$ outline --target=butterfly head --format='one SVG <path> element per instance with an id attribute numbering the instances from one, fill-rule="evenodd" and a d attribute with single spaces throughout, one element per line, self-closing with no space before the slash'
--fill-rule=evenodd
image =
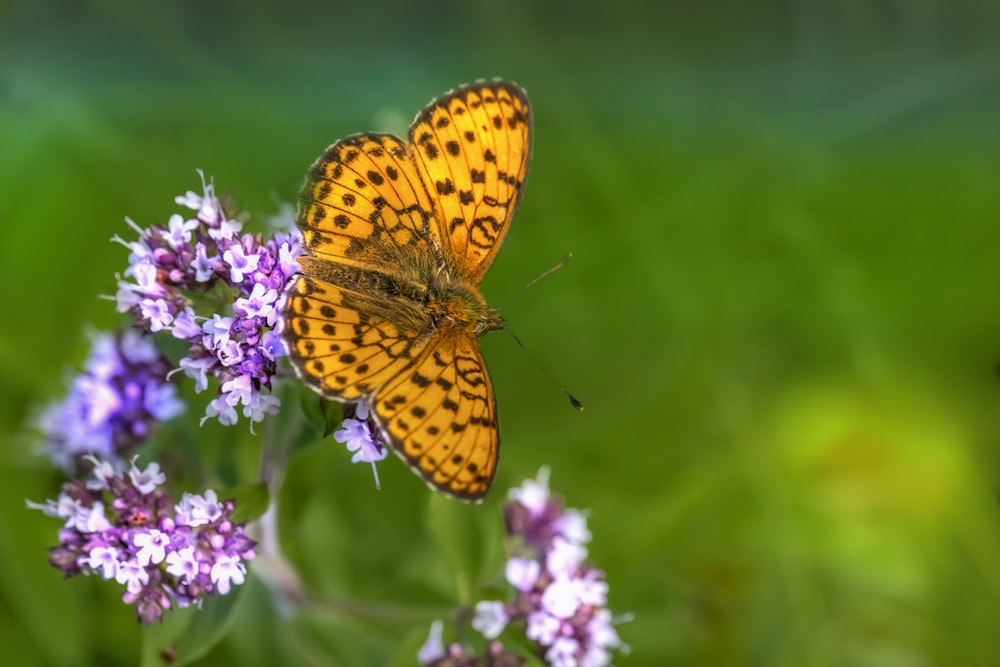
<path id="1" fill-rule="evenodd" d="M 497 311 L 487 307 L 486 312 L 482 313 L 475 327 L 475 334 L 479 336 L 489 332 L 503 329 L 503 318 Z"/>

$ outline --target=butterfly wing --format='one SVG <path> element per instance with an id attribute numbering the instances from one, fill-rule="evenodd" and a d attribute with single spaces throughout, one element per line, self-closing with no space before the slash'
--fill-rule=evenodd
<path id="1" fill-rule="evenodd" d="M 499 441 L 494 394 L 485 363 L 474 335 L 455 330 L 438 333 L 423 350 L 419 359 L 381 388 L 374 396 L 374 409 L 383 430 L 403 459 L 433 487 L 462 500 L 479 500 L 488 492 L 496 469 L 499 451 Z"/>
<path id="2" fill-rule="evenodd" d="M 491 265 L 505 237 L 519 201 L 529 162 L 531 145 L 531 120 L 529 103 L 523 90 L 511 83 L 494 81 L 476 83 L 461 87 L 433 101 L 417 115 L 409 131 L 416 166 L 433 203 L 436 221 L 442 226 L 439 235 L 445 244 L 446 252 L 463 270 L 466 279 L 475 285 L 479 283 Z"/>
<path id="3" fill-rule="evenodd" d="M 416 362 L 427 343 L 426 326 L 421 327 L 419 320 L 392 317 L 394 305 L 385 299 L 348 289 L 308 276 L 299 276 L 289 290 L 285 310 L 284 334 L 291 361 L 303 381 L 326 398 L 342 401 L 359 401 L 373 394 L 402 373 Z"/>
<path id="4" fill-rule="evenodd" d="M 442 241 L 438 224 L 433 222 L 434 209 L 406 143 L 390 134 L 361 134 L 342 139 L 331 146 L 319 157 L 310 169 L 300 195 L 297 222 L 303 234 L 303 242 L 311 258 L 366 269 L 381 269 L 394 274 L 404 259 L 423 256 L 429 260 L 441 257 Z"/>
<path id="5" fill-rule="evenodd" d="M 480 500 L 489 488 L 496 469 L 499 442 L 494 395 L 485 364 L 473 334 L 454 329 L 427 334 L 428 328 L 398 317 L 399 305 L 306 276 L 298 277 L 287 298 L 285 333 L 290 357 L 304 382 L 327 398 L 343 401 L 369 400 L 386 442 L 435 489 L 463 500 Z"/>

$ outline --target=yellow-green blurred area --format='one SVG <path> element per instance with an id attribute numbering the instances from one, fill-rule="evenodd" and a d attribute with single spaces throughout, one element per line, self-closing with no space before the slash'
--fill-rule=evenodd
<path id="1" fill-rule="evenodd" d="M 24 508 L 24 499 L 55 498 L 62 477 L 37 455 L 24 425 L 40 404 L 59 398 L 87 352 L 86 328 L 110 329 L 124 323 L 109 300 L 128 253 L 109 238 L 129 235 L 125 215 L 146 226 L 178 211 L 172 197 L 199 186 L 200 167 L 260 225 L 295 197 L 306 168 L 328 143 L 365 129 L 401 131 L 426 101 L 463 82 L 497 75 L 525 86 L 533 106 L 536 141 L 522 205 L 483 291 L 528 349 L 527 355 L 503 332 L 481 339 L 496 389 L 504 440 L 495 491 L 482 507 L 444 506 L 394 457 L 380 465 L 382 491 L 338 444 L 316 439 L 293 456 L 281 500 L 281 545 L 314 599 L 300 608 L 279 605 L 255 572 L 223 636 L 196 664 L 410 665 L 432 619 L 502 583 L 500 562 L 485 543 L 507 489 L 549 464 L 552 486 L 571 506 L 590 509 L 590 559 L 607 573 L 611 609 L 635 618 L 617 629 L 633 650 L 615 664 L 911 667 L 1000 665 L 1000 380 L 994 372 L 1000 357 L 1000 3 L 984 0 L 860 0 L 668 2 L 353 2 L 24 2 L 0 3 L 0 269 L 4 278 L 0 355 L 0 640 L 7 665 L 130 665 L 148 653 L 175 618 L 145 638 L 115 583 L 80 577 L 65 582 L 46 562 L 59 522 Z M 177 378 L 191 404 L 182 424 L 166 429 L 184 455 L 162 440 L 154 450 L 170 462 L 199 457 L 211 465 L 190 489 L 253 481 L 261 439 L 246 427 L 195 426 L 209 397 Z M 531 360 L 533 355 L 587 407 L 577 414 Z M 569 252 L 575 259 L 515 300 L 518 290 Z M 458 578 L 454 566 L 471 552 L 485 565 Z M 279 424 L 300 408 L 292 391 Z"/>

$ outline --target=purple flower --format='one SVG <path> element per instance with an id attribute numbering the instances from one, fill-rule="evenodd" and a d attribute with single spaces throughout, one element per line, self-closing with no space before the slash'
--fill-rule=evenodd
<path id="1" fill-rule="evenodd" d="M 445 648 L 443 642 L 443 623 L 440 621 L 433 621 L 428 638 L 422 646 L 418 653 L 418 661 L 420 664 L 427 665 L 446 656 Z"/>
<path id="2" fill-rule="evenodd" d="M 274 305 L 278 298 L 278 292 L 274 289 L 267 289 L 262 283 L 257 283 L 248 297 L 236 299 L 235 306 L 236 312 L 245 318 L 262 317 L 273 326 L 277 313 Z"/>
<path id="3" fill-rule="evenodd" d="M 488 639 L 496 637 L 506 624 L 524 627 L 525 636 L 536 644 L 536 654 L 549 665 L 563 667 L 601 667 L 610 664 L 611 652 L 628 650 L 613 627 L 611 614 L 606 608 L 608 588 L 603 573 L 588 563 L 586 544 L 591 538 L 584 513 L 564 508 L 561 499 L 550 494 L 548 483 L 549 471 L 544 467 L 535 480 L 529 480 L 509 493 L 510 502 L 503 508 L 508 535 L 519 540 L 524 550 L 508 560 L 505 576 L 513 588 L 513 600 L 507 604 L 493 601 L 478 603 L 472 625 Z"/>
<path id="4" fill-rule="evenodd" d="M 58 466 L 68 471 L 73 469 L 84 455 L 91 453 L 110 460 L 121 459 L 130 449 L 145 441 L 155 421 L 168 421 L 183 411 L 184 406 L 176 396 L 176 388 L 165 380 L 170 364 L 148 338 L 133 330 L 128 330 L 119 335 L 93 334 L 90 356 L 85 365 L 86 371 L 74 379 L 69 394 L 64 400 L 46 408 L 37 421 L 43 435 L 47 452 Z"/>
<path id="5" fill-rule="evenodd" d="M 67 481 L 58 500 L 39 504 L 28 501 L 27 506 L 65 521 L 59 534 L 60 544 L 52 549 L 49 563 L 69 576 L 94 573 L 106 580 L 113 579 L 124 586 L 123 601 L 134 605 L 139 622 L 148 624 L 158 619 L 174 604 L 180 607 L 200 604 L 207 595 L 226 595 L 232 587 L 245 582 L 246 570 L 245 561 L 253 559 L 255 543 L 246 536 L 243 524 L 233 524 L 230 518 L 235 508 L 231 501 L 219 502 L 214 491 L 209 490 L 202 496 L 187 494 L 174 506 L 164 488 L 165 479 L 155 462 L 141 470 L 134 457 L 127 471 L 116 473 L 107 461 L 89 457 L 94 473 L 90 481 Z"/>
<path id="6" fill-rule="evenodd" d="M 388 454 L 388 450 L 381 442 L 377 435 L 378 431 L 370 417 L 370 409 L 366 403 L 362 402 L 346 404 L 344 408 L 344 419 L 341 425 L 341 429 L 334 432 L 333 436 L 336 441 L 346 445 L 349 452 L 353 452 L 352 463 L 371 462 L 377 489 L 379 485 L 376 462 L 385 459 Z"/>
<path id="7" fill-rule="evenodd" d="M 230 275 L 231 280 L 234 284 L 243 282 L 244 278 L 244 274 L 256 271 L 260 258 L 257 254 L 245 254 L 242 246 L 238 244 L 233 244 L 230 248 L 223 253 L 222 257 L 224 262 L 229 265 Z"/>
<path id="8" fill-rule="evenodd" d="M 164 238 L 171 247 L 177 249 L 190 243 L 192 236 L 192 231 L 196 229 L 199 225 L 198 219 L 186 220 L 178 214 L 173 214 L 168 223 L 168 231 Z"/>
<path id="9" fill-rule="evenodd" d="M 155 462 L 151 462 L 145 470 L 140 470 L 135 466 L 136 456 L 132 457 L 132 466 L 129 473 L 130 480 L 135 488 L 142 494 L 148 494 L 153 492 L 157 487 L 165 482 L 165 475 L 159 471 L 159 465 Z"/>
<path id="10" fill-rule="evenodd" d="M 333 433 L 335 441 L 345 444 L 348 450 L 355 453 L 352 462 L 373 462 L 383 460 L 387 455 L 387 450 L 381 446 L 374 436 L 369 421 L 370 411 L 366 403 L 362 402 L 353 405 L 354 417 L 348 417 L 343 420 L 341 429 Z M 350 409 L 345 408 L 345 416 L 349 415 Z"/>
<path id="11" fill-rule="evenodd" d="M 150 332 L 169 331 L 173 337 L 188 342 L 188 351 L 178 364 L 185 374 L 195 380 L 196 393 L 208 388 L 210 378 L 218 381 L 217 395 L 205 408 L 205 419 L 214 418 L 227 425 L 237 423 L 240 413 L 254 424 L 278 409 L 278 399 L 269 394 L 279 358 L 285 354 L 285 347 L 276 340 L 281 296 L 297 269 L 296 259 L 302 252 L 299 232 L 276 232 L 266 239 L 258 235 L 241 234 L 241 223 L 231 218 L 216 194 L 213 184 L 202 177 L 202 194 L 190 191 L 174 200 L 195 214 L 192 218 L 173 213 L 166 224 L 153 224 L 144 229 L 129 220 L 139 239 L 129 242 L 117 236 L 113 240 L 129 248 L 129 263 L 118 286 L 117 310 L 132 314 L 135 325 Z M 221 294 L 226 308 L 219 312 L 218 301 Z"/>

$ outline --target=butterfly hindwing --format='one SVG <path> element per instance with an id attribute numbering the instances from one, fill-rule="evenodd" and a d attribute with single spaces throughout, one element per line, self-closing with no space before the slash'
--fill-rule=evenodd
<path id="1" fill-rule="evenodd" d="M 344 401 L 362 400 L 413 365 L 428 340 L 412 325 L 377 314 L 392 312 L 392 305 L 372 296 L 352 291 L 306 276 L 299 276 L 287 295 L 284 333 L 290 359 L 305 382 L 327 398 Z"/>
<path id="2" fill-rule="evenodd" d="M 495 472 L 499 450 L 499 438 L 494 395 L 484 360 L 474 337 L 459 331 L 435 335 L 424 349 L 419 359 L 380 390 L 374 397 L 374 411 L 396 450 L 429 484 L 462 499 L 477 500 L 487 492 Z"/>

